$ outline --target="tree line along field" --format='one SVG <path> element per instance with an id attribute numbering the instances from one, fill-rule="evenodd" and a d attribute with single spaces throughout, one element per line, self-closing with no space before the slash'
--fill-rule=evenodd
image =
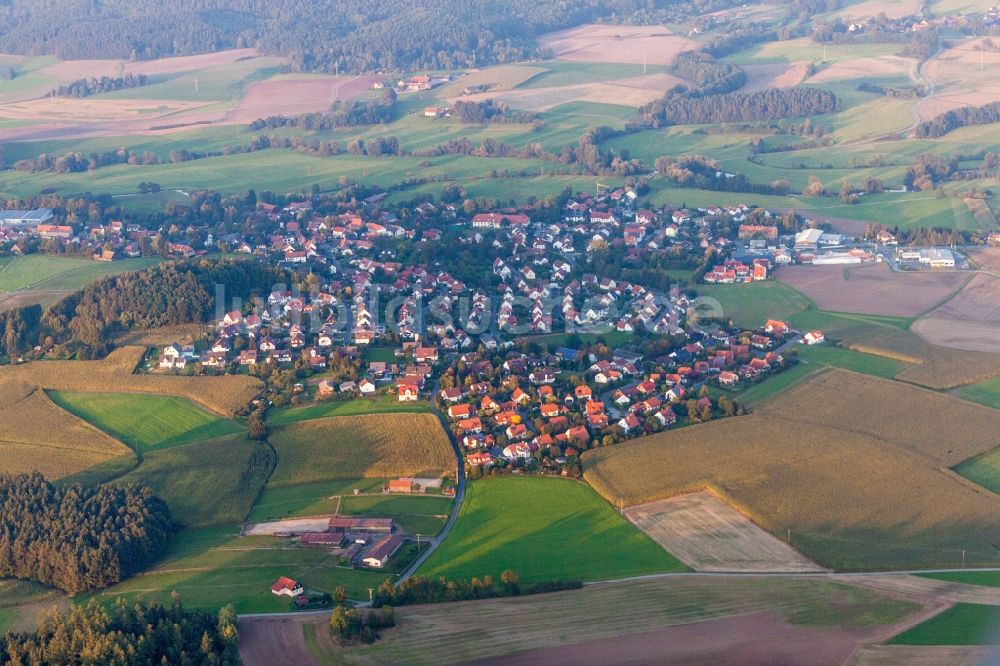
<path id="1" fill-rule="evenodd" d="M 998 445 L 992 438 L 1000 417 L 995 412 L 914 387 L 833 369 L 783 393 L 781 400 L 768 402 L 748 417 L 723 420 L 655 435 L 612 448 L 591 451 L 584 454 L 585 478 L 610 502 L 630 505 L 707 487 L 776 536 L 791 535 L 791 545 L 821 565 L 842 570 L 959 566 L 963 549 L 970 566 L 997 566 L 998 556 L 989 535 L 1000 525 L 998 497 L 968 482 L 947 468 Z M 944 422 L 940 414 L 955 416 Z"/>
<path id="2" fill-rule="evenodd" d="M 455 581 L 490 575 L 496 580 L 505 569 L 518 571 L 522 582 L 580 579 L 590 581 L 667 571 L 683 571 L 685 567 L 621 516 L 585 485 L 565 479 L 505 476 L 474 481 L 469 485 L 456 522 L 448 537 L 418 570 L 419 575 L 429 577 L 444 576 Z"/>

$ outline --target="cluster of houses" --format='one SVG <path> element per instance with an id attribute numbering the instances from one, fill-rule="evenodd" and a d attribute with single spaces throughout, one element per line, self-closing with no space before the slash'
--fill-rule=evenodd
<path id="1" fill-rule="evenodd" d="M 564 469 L 584 449 L 672 427 L 681 419 L 698 420 L 733 414 L 726 401 L 712 400 L 701 387 L 714 386 L 729 390 L 757 381 L 785 366 L 785 360 L 777 351 L 791 330 L 785 323 L 773 319 L 758 331 L 718 330 L 711 334 L 692 334 L 689 343 L 653 359 L 625 351 L 589 352 L 560 347 L 553 353 L 531 356 L 513 349 L 498 358 L 468 352 L 455 360 L 461 369 L 452 385 L 442 388 L 437 397 L 470 466 L 525 465 Z"/>

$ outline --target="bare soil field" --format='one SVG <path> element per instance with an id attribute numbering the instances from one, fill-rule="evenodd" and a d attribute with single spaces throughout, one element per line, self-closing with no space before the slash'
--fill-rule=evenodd
<path id="1" fill-rule="evenodd" d="M 776 271 L 776 279 L 807 295 L 821 310 L 906 317 L 915 317 L 933 308 L 958 290 L 969 277 L 969 273 L 953 272 L 895 272 L 882 263 L 866 266 L 785 266 Z"/>
<path id="2" fill-rule="evenodd" d="M 125 73 L 144 74 L 151 76 L 176 73 L 219 66 L 259 56 L 257 50 L 252 48 L 245 49 L 233 49 L 210 53 L 187 56 L 180 56 L 148 61 L 132 62 L 125 65 Z"/>
<path id="3" fill-rule="evenodd" d="M 396 607 L 397 628 L 382 632 L 382 638 L 373 645 L 341 648 L 318 642 L 316 659 L 328 663 L 379 664 L 389 663 L 434 664 L 488 660 L 492 663 L 587 663 L 589 652 L 599 652 L 601 663 L 816 663 L 820 652 L 833 653 L 841 664 L 857 645 L 876 639 L 923 610 L 923 605 L 893 594 L 860 588 L 806 575 L 770 578 L 685 576 L 600 584 L 575 591 L 490 600 Z M 286 663 L 288 658 L 264 645 L 261 636 L 281 632 L 272 642 L 288 644 L 289 654 L 302 655 L 302 624 L 326 630 L 327 616 L 297 616 L 281 626 L 268 618 L 240 618 L 240 651 L 247 665 Z M 628 608 L 628 613 L 607 613 L 607 608 Z M 512 626 L 517 628 L 517 641 L 510 640 Z M 612 652 L 598 645 L 606 641 Z"/>
<path id="4" fill-rule="evenodd" d="M 319 663 L 306 646 L 303 631 L 305 617 L 270 617 L 266 618 L 239 618 L 239 652 L 244 664 L 270 666 L 277 664 L 299 664 L 318 665 Z"/>
<path id="5" fill-rule="evenodd" d="M 702 491 L 630 507 L 625 512 L 626 517 L 670 553 L 695 570 L 701 572 L 723 571 L 734 572 L 799 572 L 824 570 L 786 544 L 756 525 L 720 499 L 707 492 Z"/>
<path id="6" fill-rule="evenodd" d="M 988 408 L 972 409 L 949 396 L 896 382 L 840 371 L 823 372 L 745 417 L 731 418 L 654 435 L 616 446 L 588 451 L 583 455 L 585 479 L 609 501 L 636 504 L 707 488 L 773 534 L 783 537 L 791 530 L 791 545 L 823 566 L 841 570 L 961 565 L 964 547 L 969 566 L 995 565 L 996 555 L 990 534 L 1000 528 L 1000 498 L 963 479 L 946 468 L 967 457 L 997 446 L 1000 413 Z"/>
<path id="7" fill-rule="evenodd" d="M 368 76 L 343 77 L 327 76 L 312 76 L 291 78 L 282 77 L 253 84 L 238 103 L 226 116 L 226 121 L 234 123 L 249 123 L 257 119 L 278 115 L 294 116 L 299 114 L 329 111 L 335 101 L 352 99 L 371 87 L 372 82 L 378 77 Z"/>
<path id="8" fill-rule="evenodd" d="M 539 46 L 552 50 L 557 59 L 588 62 L 608 62 L 641 64 L 645 61 L 649 64 L 670 64 L 681 51 L 698 48 L 698 42 L 670 33 L 666 27 L 658 26 L 598 25 L 593 24 L 545 34 L 539 37 Z"/>
<path id="9" fill-rule="evenodd" d="M 876 56 L 831 63 L 809 78 L 809 83 L 820 83 L 832 81 L 857 79 L 861 80 L 875 76 L 886 76 L 905 75 L 914 68 L 914 60 L 895 56 Z"/>
<path id="10" fill-rule="evenodd" d="M 855 19 L 877 17 L 881 12 L 891 19 L 896 19 L 916 14 L 920 10 L 921 0 L 868 0 L 857 4 L 852 4 L 840 11 L 837 16 Z"/>
<path id="11" fill-rule="evenodd" d="M 931 344 L 963 350 L 1000 353 L 1000 278 L 985 274 L 977 274 L 958 294 L 914 323 L 910 329 Z"/>
<path id="12" fill-rule="evenodd" d="M 769 88 L 792 88 L 802 82 L 807 73 L 808 62 L 802 61 L 793 63 L 757 64 L 743 65 L 747 75 L 747 82 L 739 92 L 755 92 Z"/>
<path id="13" fill-rule="evenodd" d="M 1000 247 L 995 248 L 990 247 L 978 249 L 970 253 L 969 257 L 986 269 L 1000 273 Z"/>
<path id="14" fill-rule="evenodd" d="M 569 664 L 603 666 L 607 664 L 711 664 L 734 663 L 765 666 L 800 663 L 840 665 L 858 648 L 859 636 L 847 631 L 795 626 L 769 612 L 738 616 L 583 642 L 565 646 L 535 649 L 469 663 L 474 664 L 523 665 L 556 665 Z"/>
<path id="15" fill-rule="evenodd" d="M 511 107 L 526 111 L 541 112 L 574 101 L 581 101 L 639 107 L 662 97 L 665 89 L 646 89 L 625 85 L 626 79 L 616 83 L 592 83 L 546 88 L 517 89 L 498 93 L 488 92 L 452 98 L 451 102 L 460 100 L 481 102 L 490 99 L 497 99 L 507 102 Z"/>
<path id="16" fill-rule="evenodd" d="M 1000 63 L 1000 52 L 980 50 L 982 38 L 974 38 L 953 46 L 927 62 L 924 71 L 927 78 L 937 82 L 938 88 L 933 97 L 922 100 L 916 107 L 920 120 L 928 120 L 939 114 L 958 107 L 970 105 L 980 106 L 995 101 L 1000 101 L 1000 84 L 995 77 L 996 68 Z"/>

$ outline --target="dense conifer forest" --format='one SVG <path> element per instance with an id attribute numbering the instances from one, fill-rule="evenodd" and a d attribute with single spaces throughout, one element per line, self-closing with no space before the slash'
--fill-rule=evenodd
<path id="1" fill-rule="evenodd" d="M 170 513 L 165 503 L 145 488 L 106 485 L 94 488 L 75 485 L 55 487 L 37 473 L 32 475 L 0 475 L 0 576 L 37 581 L 72 594 L 107 587 L 142 569 L 161 553 L 171 529 Z"/>

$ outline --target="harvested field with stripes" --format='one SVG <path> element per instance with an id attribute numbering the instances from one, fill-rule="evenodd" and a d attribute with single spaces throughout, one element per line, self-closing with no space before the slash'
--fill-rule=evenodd
<path id="1" fill-rule="evenodd" d="M 698 572 L 726 571 L 731 572 L 786 572 L 821 571 L 822 569 L 780 540 L 754 524 L 750 520 L 710 493 L 702 491 L 630 507 L 624 511 L 627 518 L 670 553 Z"/>

